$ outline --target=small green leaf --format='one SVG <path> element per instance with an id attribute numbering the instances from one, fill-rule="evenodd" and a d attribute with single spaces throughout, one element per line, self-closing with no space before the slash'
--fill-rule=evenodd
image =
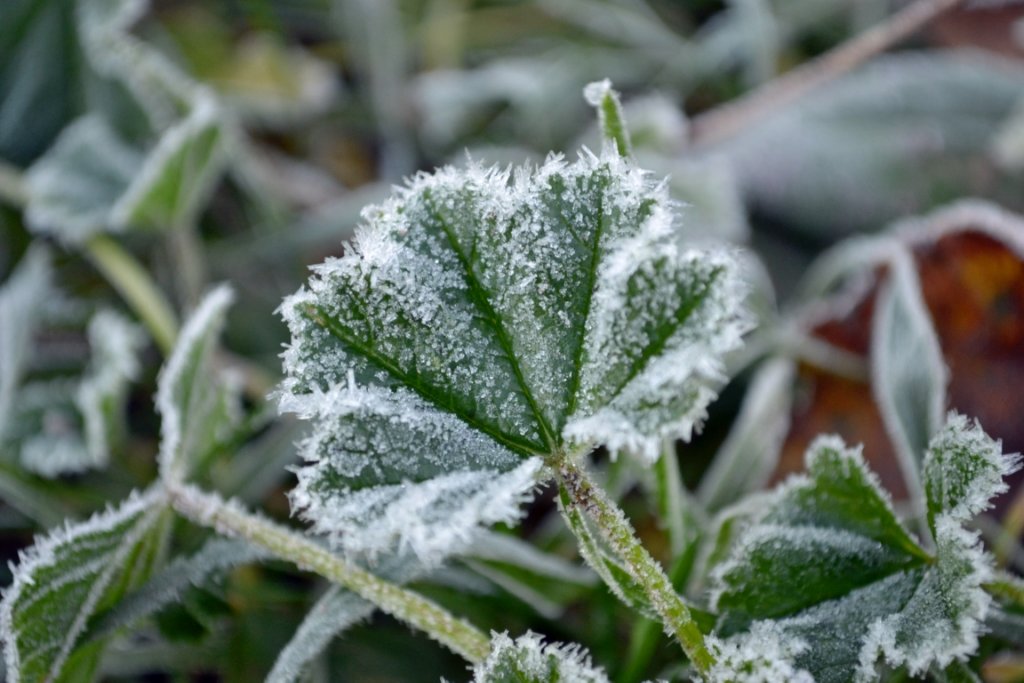
<path id="1" fill-rule="evenodd" d="M 8 681 L 63 681 L 70 675 L 85 680 L 96 665 L 102 649 L 102 640 L 83 644 L 81 640 L 91 617 L 115 604 L 131 589 L 147 579 L 159 555 L 163 537 L 161 532 L 168 518 L 163 491 L 154 489 L 145 494 L 131 497 L 117 508 L 95 516 L 88 521 L 67 526 L 41 539 L 22 556 L 0 606 L 0 633 L 4 641 Z"/>
<path id="2" fill-rule="evenodd" d="M 847 450 L 835 438 L 819 439 L 808 452 L 808 476 L 796 477 L 783 484 L 740 533 L 726 561 L 716 568 L 713 604 L 721 612 L 720 629 L 725 636 L 750 628 L 748 635 L 736 636 L 745 647 L 773 649 L 771 641 L 756 636 L 758 625 L 769 619 L 788 638 L 799 644 L 792 665 L 811 672 L 819 683 L 874 680 L 879 662 L 919 675 L 935 667 L 942 668 L 977 651 L 978 639 L 991 599 L 981 586 L 991 577 L 991 561 L 980 549 L 977 534 L 962 529 L 963 521 L 988 505 L 989 498 L 1000 490 L 1001 475 L 1014 470 L 1015 460 L 998 454 L 998 446 L 955 414 L 932 443 L 927 467 L 936 551 L 933 557 L 920 548 L 898 522 L 887 499 L 857 451 Z"/>
<path id="3" fill-rule="evenodd" d="M 214 364 L 214 356 L 227 310 L 233 298 L 232 290 L 222 285 L 206 296 L 182 329 L 173 351 L 159 376 L 156 403 L 162 418 L 161 444 L 158 458 L 161 476 L 166 481 L 180 483 L 187 478 L 210 444 L 218 443 L 226 430 L 231 429 L 238 419 L 238 408 L 233 385 Z"/>
<path id="4" fill-rule="evenodd" d="M 543 643 L 539 635 L 529 632 L 513 641 L 506 633 L 492 633 L 492 652 L 485 661 L 474 668 L 474 683 L 560 683 L 564 682 L 583 683 L 607 683 L 609 679 L 603 670 L 594 666 L 585 651 L 578 646 L 555 643 Z"/>
<path id="5" fill-rule="evenodd" d="M 726 253 L 680 248 L 674 236 L 675 217 L 665 189 L 616 153 L 601 157 L 585 154 L 573 164 L 554 157 L 540 168 L 506 172 L 474 166 L 418 176 L 387 203 L 365 209 L 366 223 L 344 257 L 318 265 L 308 287 L 287 300 L 282 308 L 293 338 L 285 355 L 286 377 L 281 407 L 318 423 L 307 443 L 292 506 L 345 550 L 372 553 L 396 544 L 416 549 L 427 562 L 437 561 L 477 524 L 516 518 L 517 507 L 541 475 L 541 460 L 598 444 L 654 462 L 664 439 L 689 437 L 723 378 L 721 354 L 737 346 L 747 325 L 735 261 Z"/>

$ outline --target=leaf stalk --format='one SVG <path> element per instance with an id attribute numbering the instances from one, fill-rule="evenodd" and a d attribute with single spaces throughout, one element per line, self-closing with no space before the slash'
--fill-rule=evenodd
<path id="1" fill-rule="evenodd" d="M 383 611 L 421 631 L 473 664 L 481 663 L 490 653 L 490 639 L 470 623 L 454 616 L 437 604 L 409 590 L 387 581 L 337 556 L 315 541 L 272 521 L 249 512 L 236 503 L 230 502 L 192 486 L 167 482 L 169 496 L 174 509 L 192 521 L 227 536 L 243 538 L 279 558 L 291 562 L 302 569 L 316 573 L 370 601 Z"/>
<path id="2" fill-rule="evenodd" d="M 664 570 L 639 541 L 621 509 L 607 497 L 606 493 L 592 481 L 586 471 L 570 457 L 564 457 L 558 465 L 558 475 L 561 487 L 568 495 L 571 504 L 593 521 L 603 538 L 621 559 L 633 580 L 644 590 L 652 608 L 659 614 L 667 632 L 675 637 L 697 670 L 703 673 L 708 671 L 715 662 L 707 648 L 702 634 L 690 611 L 674 588 Z"/>

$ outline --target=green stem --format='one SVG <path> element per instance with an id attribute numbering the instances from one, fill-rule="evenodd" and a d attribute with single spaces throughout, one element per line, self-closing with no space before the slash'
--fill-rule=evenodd
<path id="1" fill-rule="evenodd" d="M 606 144 L 612 144 L 620 156 L 629 157 L 632 153 L 632 148 L 618 92 L 611 88 L 611 82 L 606 80 L 589 84 L 584 91 L 585 97 L 590 105 L 597 109 L 601 132 Z"/>
<path id="2" fill-rule="evenodd" d="M 172 505 L 178 512 L 198 524 L 214 529 L 224 535 L 243 538 L 280 558 L 291 562 L 302 569 L 314 572 L 368 600 L 385 612 L 422 631 L 471 663 L 480 663 L 490 652 L 489 638 L 467 622 L 454 616 L 435 603 L 347 562 L 312 540 L 276 523 L 246 511 L 239 506 L 191 486 L 176 484 L 167 484 Z"/>
<path id="3" fill-rule="evenodd" d="M 115 241 L 104 235 L 96 235 L 84 244 L 84 251 L 95 266 L 121 295 L 146 326 L 165 355 L 169 355 L 177 335 L 177 321 L 173 310 L 163 293 L 152 280 L 147 272 L 134 258 Z"/>
<path id="4" fill-rule="evenodd" d="M 667 631 L 677 639 L 692 663 L 701 672 L 707 672 L 714 662 L 705 644 L 703 636 L 689 610 L 673 587 L 663 569 L 651 556 L 636 537 L 632 528 L 622 511 L 610 500 L 602 489 L 593 483 L 583 468 L 566 456 L 558 465 L 559 479 L 573 506 L 587 515 L 594 523 L 604 539 L 623 562 L 632 579 L 643 589 L 651 606 L 659 615 Z"/>

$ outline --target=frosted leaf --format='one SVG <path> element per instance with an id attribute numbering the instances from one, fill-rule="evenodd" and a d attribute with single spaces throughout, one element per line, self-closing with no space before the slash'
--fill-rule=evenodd
<path id="1" fill-rule="evenodd" d="M 747 324 L 735 262 L 728 253 L 682 249 L 675 240 L 675 217 L 664 187 L 614 153 L 598 157 L 585 152 L 574 164 L 553 156 L 542 167 L 503 171 L 476 166 L 419 175 L 382 205 L 369 207 L 346 255 L 315 267 L 309 285 L 285 301 L 282 310 L 293 336 L 285 358 L 282 409 L 316 421 L 292 504 L 343 547 L 375 552 L 388 541 L 420 548 L 425 561 L 444 544 L 430 542 L 448 524 L 457 539 L 482 520 L 450 518 L 431 511 L 460 509 L 452 493 L 487 490 L 494 503 L 467 508 L 492 520 L 511 518 L 512 508 L 500 513 L 493 504 L 513 505 L 523 499 L 540 471 L 540 456 L 560 456 L 567 448 L 603 445 L 654 461 L 664 438 L 689 435 L 723 379 L 720 355 L 738 345 Z M 415 517 L 389 512 L 391 507 L 417 511 Z M 402 504 L 403 489 L 416 500 Z"/>
<path id="2" fill-rule="evenodd" d="M 24 469 L 44 477 L 53 478 L 65 473 L 81 472 L 99 464 L 93 460 L 83 439 L 84 426 L 81 414 L 75 402 L 75 395 L 80 386 L 73 378 L 28 381 L 19 389 L 16 426 L 10 430 L 11 442 L 17 444 L 20 463 Z"/>
<path id="3" fill-rule="evenodd" d="M 77 244 L 102 231 L 123 231 L 133 228 L 166 229 L 193 218 L 212 190 L 224 161 L 222 133 L 214 104 L 202 98 L 190 115 L 166 131 L 150 152 L 144 152 L 127 144 L 99 117 L 89 116 L 77 120 L 63 132 L 55 145 L 27 173 L 28 200 L 27 219 L 33 230 L 55 234 L 66 242 Z"/>
<path id="4" fill-rule="evenodd" d="M 577 645 L 566 645 L 559 643 L 543 643 L 539 635 L 529 632 L 513 641 L 506 633 L 492 633 L 490 654 L 484 662 L 474 667 L 474 683 L 607 683 L 609 679 L 603 670 L 593 665 L 587 653 Z"/>
<path id="5" fill-rule="evenodd" d="M 221 285 L 206 296 L 181 330 L 171 355 L 159 376 L 155 405 L 162 418 L 161 443 L 158 459 L 161 477 L 166 481 L 180 482 L 186 479 L 207 448 L 218 442 L 224 431 L 237 420 L 237 407 L 233 392 L 237 387 L 214 364 L 214 356 L 227 310 L 234 296 L 229 287 Z"/>
<path id="6" fill-rule="evenodd" d="M 30 343 L 45 301 L 50 295 L 52 284 L 52 268 L 48 252 L 40 248 L 33 248 L 27 253 L 9 279 L 0 288 L 0 443 L 4 440 L 8 424 L 14 409 L 14 399 L 30 354 Z"/>
<path id="7" fill-rule="evenodd" d="M 110 211 L 111 219 L 115 225 L 164 229 L 192 221 L 211 193 L 225 163 L 223 132 L 219 119 L 220 115 L 212 98 L 197 98 L 189 115 L 164 132 L 137 172 L 133 180 Z"/>
<path id="8" fill-rule="evenodd" d="M 716 661 L 703 678 L 710 683 L 774 683 L 780 681 L 795 683 L 814 683 L 814 677 L 805 670 L 797 668 L 793 663 L 795 657 L 809 649 L 806 643 L 789 635 L 772 622 L 757 622 L 750 631 L 725 640 L 710 635 L 706 640 L 708 650 Z"/>
<path id="9" fill-rule="evenodd" d="M 108 311 L 102 311 L 93 317 L 88 326 L 88 337 L 92 355 L 89 367 L 75 395 L 75 401 L 83 419 L 88 466 L 100 467 L 107 463 L 112 440 L 118 438 L 123 429 L 123 412 L 129 383 L 136 378 L 139 371 L 138 355 L 146 342 L 142 329 L 118 314 Z"/>
<path id="10" fill-rule="evenodd" d="M 142 618 L 155 613 L 170 604 L 178 602 L 189 587 L 201 585 L 228 569 L 265 559 L 267 553 L 245 541 L 232 539 L 214 538 L 193 555 L 176 559 L 136 590 L 126 595 L 114 605 L 90 628 L 93 633 L 111 633 L 120 628 L 132 625 Z"/>
<path id="11" fill-rule="evenodd" d="M 917 676 L 934 667 L 943 668 L 974 653 L 991 600 L 981 586 L 991 577 L 991 560 L 982 552 L 976 533 L 961 528 L 968 507 L 981 510 L 998 490 L 1002 475 L 1012 470 L 1014 461 L 1001 455 L 995 443 L 954 415 L 933 442 L 926 469 L 936 548 L 933 556 L 920 547 L 896 520 L 889 499 L 866 468 L 858 451 L 845 449 L 836 438 L 819 439 L 808 451 L 808 475 L 790 479 L 752 516 L 731 547 L 729 558 L 714 570 L 713 606 L 721 613 L 719 625 L 724 635 L 755 628 L 769 619 L 787 636 L 803 641 L 808 647 L 794 657 L 794 665 L 811 672 L 820 683 L 876 680 L 876 666 L 904 667 Z"/>
<path id="12" fill-rule="evenodd" d="M 945 406 L 948 375 L 935 329 L 924 302 L 916 270 L 910 255 L 893 243 L 890 261 L 890 277 L 880 293 L 873 321 L 871 358 L 872 366 L 872 385 L 884 423 L 896 449 L 907 486 L 917 503 L 921 503 L 920 460 L 930 439 L 941 426 Z"/>
<path id="13" fill-rule="evenodd" d="M 1020 467 L 1020 455 L 1004 455 L 1000 441 L 991 439 L 975 421 L 971 422 L 964 416 L 950 412 L 944 427 L 930 442 L 923 462 L 923 483 L 928 503 L 928 523 L 934 527 L 938 517 L 944 515 L 956 521 L 966 522 L 990 507 L 991 500 L 1009 489 L 1004 479 Z"/>
<path id="14" fill-rule="evenodd" d="M 56 681 L 72 671 L 77 676 L 88 679 L 102 652 L 103 640 L 97 640 L 78 646 L 92 616 L 117 603 L 125 593 L 146 579 L 157 559 L 168 515 L 163 494 L 158 488 L 145 494 L 132 496 L 116 508 L 97 515 L 84 522 L 68 525 L 40 539 L 20 557 L 11 586 L 5 591 L 0 610 L 0 634 L 3 638 L 8 681 Z"/>
<path id="15" fill-rule="evenodd" d="M 58 234 L 66 243 L 82 243 L 93 235 L 111 228 L 111 209 L 138 171 L 143 157 L 141 153 L 121 140 L 103 119 L 95 116 L 86 116 L 75 121 L 62 132 L 55 143 L 30 169 L 26 177 L 28 196 L 26 219 L 33 231 Z"/>
<path id="16" fill-rule="evenodd" d="M 310 662 L 320 655 L 334 637 L 344 630 L 369 617 L 376 610 L 373 604 L 337 586 L 331 586 L 309 611 L 293 637 L 281 651 L 265 683 L 290 683 L 303 680 L 303 675 Z"/>

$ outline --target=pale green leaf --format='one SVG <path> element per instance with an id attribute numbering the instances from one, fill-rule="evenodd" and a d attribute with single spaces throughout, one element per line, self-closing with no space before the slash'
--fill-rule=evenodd
<path id="1" fill-rule="evenodd" d="M 238 408 L 235 395 L 236 383 L 217 366 L 214 358 L 227 310 L 234 296 L 228 286 L 220 286 L 205 297 L 181 331 L 172 353 L 158 379 L 156 404 L 162 418 L 160 453 L 158 457 L 161 477 L 166 481 L 181 482 L 187 478 L 210 446 L 217 443 L 238 420 Z"/>
<path id="2" fill-rule="evenodd" d="M 14 581 L 5 593 L 0 609 L 0 633 L 4 642 L 8 681 L 64 681 L 71 674 L 77 679 L 86 679 L 95 667 L 103 645 L 102 641 L 80 643 L 91 617 L 116 603 L 132 588 L 146 580 L 159 556 L 163 537 L 161 530 L 168 518 L 164 495 L 158 488 L 145 494 L 131 497 L 117 508 L 97 515 L 85 522 L 69 525 L 41 539 L 21 557 L 14 573 Z"/>
<path id="3" fill-rule="evenodd" d="M 11 276 L 0 288 L 0 443 L 5 439 L 8 425 L 14 410 L 15 397 L 30 356 L 31 342 L 43 308 L 43 303 L 49 297 L 52 290 L 52 268 L 48 251 L 37 247 L 27 253 Z"/>
<path id="4" fill-rule="evenodd" d="M 915 266 L 909 253 L 900 246 L 893 243 L 889 275 L 879 294 L 872 326 L 872 386 L 883 420 L 897 452 L 908 489 L 918 504 L 922 504 L 920 462 L 929 441 L 941 426 L 946 403 L 946 387 L 948 375 L 935 329 L 925 304 Z"/>
<path id="5" fill-rule="evenodd" d="M 100 311 L 91 320 L 88 327 L 88 338 L 91 350 L 91 360 L 84 376 L 76 391 L 75 401 L 83 419 L 86 450 L 89 466 L 100 467 L 108 463 L 111 446 L 124 434 L 124 414 L 128 388 L 131 381 L 137 378 L 140 369 L 138 356 L 146 341 L 142 329 L 118 314 L 108 311 Z"/>
<path id="6" fill-rule="evenodd" d="M 981 586 L 991 577 L 991 559 L 982 553 L 976 533 L 965 531 L 961 525 L 970 513 L 984 508 L 1001 487 L 1001 477 L 1012 470 L 1016 462 L 998 452 L 998 446 L 955 414 L 932 442 L 927 460 L 929 508 L 934 510 L 932 528 L 936 543 L 934 555 L 925 552 L 898 522 L 889 501 L 857 451 L 845 449 L 835 438 L 819 439 L 808 451 L 808 475 L 789 479 L 751 517 L 731 545 L 729 558 L 715 569 L 713 603 L 720 616 L 720 631 L 748 649 L 771 651 L 779 644 L 756 635 L 760 624 L 770 619 L 776 636 L 780 632 L 799 646 L 790 659 L 793 666 L 809 671 L 819 683 L 876 680 L 878 666 L 904 667 L 914 676 L 936 667 L 941 669 L 974 653 L 991 600 Z"/>
<path id="7" fill-rule="evenodd" d="M 365 210 L 365 222 L 345 256 L 317 266 L 311 282 L 282 306 L 292 333 L 281 407 L 319 424 L 303 451 L 308 464 L 300 470 L 292 505 L 343 548 L 378 552 L 395 543 L 416 549 L 427 561 L 439 559 L 445 546 L 432 540 L 466 540 L 475 524 L 510 520 L 540 473 L 541 458 L 600 444 L 653 463 L 665 438 L 688 438 L 723 379 L 721 354 L 737 346 L 747 325 L 735 261 L 726 253 L 682 248 L 675 239 L 675 218 L 665 189 L 627 161 L 611 153 L 600 158 L 586 153 L 573 164 L 554 157 L 541 167 L 506 172 L 474 166 L 418 176 L 388 202 Z M 453 509 L 473 512 L 452 518 Z"/>
<path id="8" fill-rule="evenodd" d="M 529 632 L 513 641 L 506 633 L 492 633 L 492 651 L 484 662 L 473 668 L 474 683 L 607 683 L 609 679 L 603 670 L 594 666 L 585 650 L 576 645 L 566 645 L 558 643 L 543 643 L 539 635 Z"/>

